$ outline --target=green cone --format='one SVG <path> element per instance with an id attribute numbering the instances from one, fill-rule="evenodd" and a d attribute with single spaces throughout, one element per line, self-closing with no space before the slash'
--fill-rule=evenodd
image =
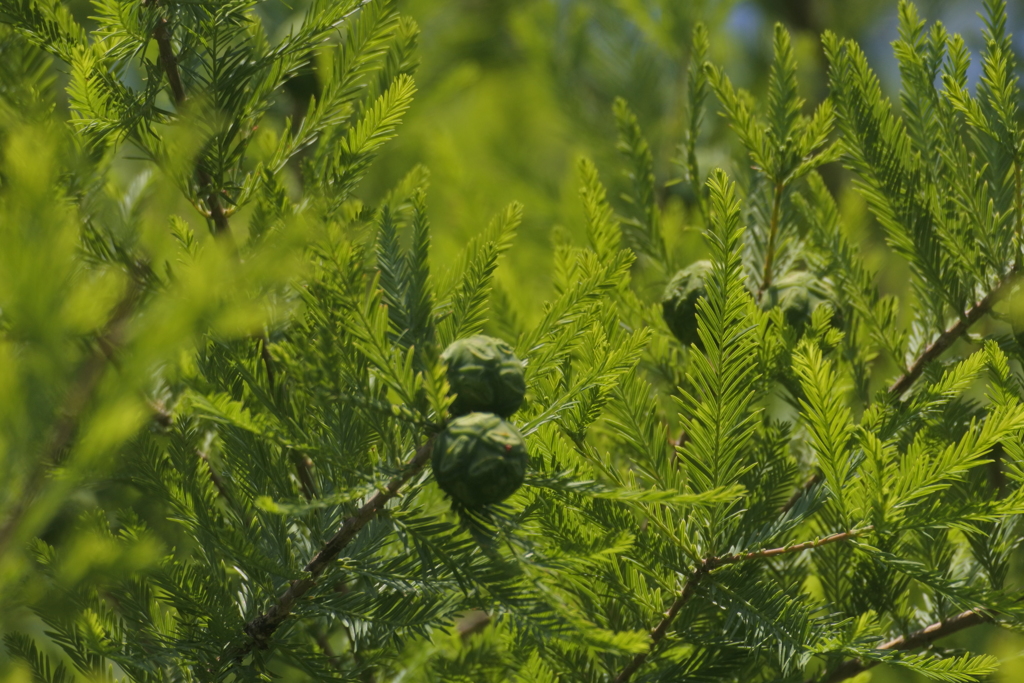
<path id="1" fill-rule="evenodd" d="M 447 378 L 452 392 L 456 397 L 451 407 L 452 414 L 457 416 L 473 412 L 485 412 L 507 417 L 514 413 L 522 404 L 525 393 L 525 381 L 523 364 L 515 355 L 511 346 L 502 340 L 483 335 L 476 335 L 467 338 L 456 340 L 441 354 L 441 360 L 447 367 Z"/>
<path id="2" fill-rule="evenodd" d="M 699 298 L 706 295 L 705 280 L 712 268 L 712 262 L 705 260 L 700 260 L 678 272 L 667 285 L 662 298 L 663 316 L 670 330 L 677 339 L 686 346 L 693 344 L 702 350 L 703 346 L 697 332 L 697 302 Z"/>
<path id="3" fill-rule="evenodd" d="M 528 461 L 528 455 L 523 437 L 514 426 L 494 414 L 475 412 L 452 420 L 444 431 L 436 437 L 432 454 L 432 466 L 436 480 L 443 490 L 468 509 L 502 502 L 523 484 Z"/>

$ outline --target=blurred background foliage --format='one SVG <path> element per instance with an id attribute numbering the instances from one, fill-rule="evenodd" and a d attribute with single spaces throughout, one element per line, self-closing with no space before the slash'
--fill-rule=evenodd
<path id="1" fill-rule="evenodd" d="M 898 109 L 899 74 L 890 43 L 897 38 L 897 0 L 464 0 L 399 0 L 398 8 L 420 26 L 416 99 L 397 139 L 385 149 L 359 190 L 370 204 L 381 198 L 412 168 L 422 164 L 431 175 L 430 210 L 435 230 L 435 259 L 441 267 L 509 201 L 521 201 L 527 208 L 516 245 L 499 277 L 504 289 L 523 293 L 522 301 L 541 301 L 551 288 L 552 243 L 583 234 L 576 161 L 582 155 L 594 159 L 614 200 L 626 188 L 611 105 L 618 96 L 628 101 L 653 149 L 656 177 L 665 188 L 659 201 L 667 212 L 667 231 L 682 265 L 700 257 L 703 247 L 685 185 L 672 183 L 685 173 L 678 161 L 686 124 L 685 107 L 691 33 L 697 22 L 705 22 L 712 37 L 709 60 L 724 69 L 735 84 L 762 98 L 772 55 L 772 24 L 781 21 L 792 34 L 807 114 L 828 94 L 820 35 L 825 29 L 858 40 Z M 836 163 L 823 170 L 844 211 L 844 220 L 869 255 L 868 265 L 880 271 L 882 293 L 903 294 L 907 271 L 902 261 L 888 258 L 880 231 Z M 712 95 L 697 149 L 702 174 L 719 165 L 736 175 L 750 162 L 722 118 Z M 961 33 L 973 54 L 982 50 L 980 0 L 922 0 L 916 3 L 923 18 L 942 22 L 951 33 Z M 277 112 L 279 126 L 287 116 L 301 112 L 319 88 L 316 68 L 290 82 Z M 309 0 L 270 0 L 258 6 L 267 24 L 285 34 L 301 17 Z M 1024 6 L 1010 2 L 1008 27 L 1018 51 L 1024 50 Z M 91 0 L 71 0 L 67 3 L 78 20 L 90 26 Z M 973 85 L 981 71 L 976 59 L 969 76 Z M 539 311 L 520 308 L 522 316 L 539 315 Z"/>
<path id="2" fill-rule="evenodd" d="M 551 241 L 580 233 L 582 224 L 575 164 L 579 154 L 594 159 L 614 199 L 627 187 L 617 150 L 612 104 L 616 96 L 627 99 L 652 147 L 658 181 L 666 185 L 684 173 L 676 161 L 685 130 L 686 77 L 691 31 L 698 20 L 707 23 L 712 40 L 709 59 L 724 69 L 736 85 L 763 97 L 771 58 L 772 24 L 781 20 L 793 34 L 807 114 L 827 95 L 825 67 L 819 36 L 824 29 L 859 40 L 892 99 L 898 103 L 899 74 L 890 44 L 897 36 L 896 0 L 747 0 L 456 0 L 407 0 L 400 4 L 422 27 L 418 98 L 398 140 L 384 152 L 364 190 L 382 192 L 413 163 L 424 163 L 432 173 L 431 210 L 439 261 L 479 230 L 496 211 L 513 199 L 524 202 L 526 211 L 518 242 L 500 276 L 506 288 L 523 293 L 512 300 L 537 301 L 550 287 Z M 883 292 L 901 294 L 905 291 L 906 271 L 902 261 L 890 259 L 880 231 L 836 163 L 824 171 L 845 212 L 844 220 L 870 255 L 869 265 L 881 272 Z M 668 186 L 660 199 L 667 213 L 666 231 L 684 264 L 700 257 L 703 247 L 685 183 Z M 721 117 L 712 95 L 697 151 L 702 174 L 717 165 L 734 173 L 749 162 Z M 978 0 L 927 0 L 917 3 L 923 18 L 942 21 L 950 31 L 962 33 L 973 54 L 982 49 Z M 1010 2 L 1010 26 L 1018 49 L 1024 46 L 1024 6 Z M 975 80 L 981 65 L 974 63 L 972 76 Z M 523 315 L 538 314 L 520 306 Z"/>
<path id="3" fill-rule="evenodd" d="M 791 31 L 801 72 L 800 82 L 808 113 L 826 96 L 826 78 L 819 34 L 825 29 L 859 40 L 897 108 L 898 72 L 890 44 L 897 32 L 896 0 L 399 0 L 399 8 L 421 27 L 416 100 L 397 138 L 378 159 L 360 190 L 368 202 L 376 202 L 415 166 L 422 164 L 431 174 L 429 205 L 434 234 L 434 268 L 438 271 L 511 200 L 523 201 L 527 211 L 515 245 L 499 273 L 501 290 L 521 317 L 540 316 L 536 302 L 546 298 L 552 287 L 552 244 L 581 237 L 583 230 L 576 162 L 582 154 L 594 160 L 614 199 L 626 188 L 611 105 L 618 96 L 627 99 L 651 144 L 671 248 L 682 265 L 702 257 L 701 220 L 685 183 L 672 183 L 686 173 L 677 160 L 684 133 L 689 40 L 696 22 L 706 22 L 711 36 L 709 60 L 723 68 L 735 83 L 762 98 L 771 61 L 772 24 L 780 21 Z M 837 163 L 823 170 L 838 199 L 853 240 L 861 245 L 884 293 L 908 296 L 904 261 L 892 257 L 877 226 Z M 719 165 L 740 176 L 748 161 L 711 99 L 697 151 L 702 174 Z M 962 35 L 975 55 L 981 40 L 978 0 L 917 0 L 921 15 Z M 1024 681 L 1024 638 L 992 628 L 963 633 L 964 644 L 999 655 L 1004 664 L 996 681 Z M 79 535 L 84 567 L 128 570 L 157 556 L 145 540 L 126 553 L 112 549 L 98 561 L 98 539 Z M 319 86 L 315 67 L 292 81 L 268 125 L 283 127 L 287 116 L 299 112 Z M 104 484 L 87 492 L 78 491 L 42 535 L 51 540 L 74 528 L 81 510 L 103 506 Z M 305 9 L 306 0 L 270 1 L 259 6 L 267 21 L 284 35 Z M 1024 3 L 1009 3 L 1009 22 L 1018 54 L 1024 52 Z M 880 683 L 911 680 L 907 674 L 876 670 L 856 680 Z M 76 17 L 88 26 L 92 7 L 88 0 L 67 2 Z M 68 75 L 55 72 L 56 91 L 61 94 Z M 657 296 L 661 282 L 651 281 L 651 297 Z M 974 83 L 981 65 L 974 62 L 970 76 Z"/>

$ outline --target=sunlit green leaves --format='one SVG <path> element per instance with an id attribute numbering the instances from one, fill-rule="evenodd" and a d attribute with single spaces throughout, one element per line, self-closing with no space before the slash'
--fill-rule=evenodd
<path id="1" fill-rule="evenodd" d="M 740 244 L 742 229 L 734 186 L 721 171 L 709 180 L 711 226 L 707 233 L 713 256 L 713 268 L 707 284 L 707 298 L 700 299 L 698 332 L 704 344 L 704 351 L 694 351 L 690 379 L 693 389 L 686 393 L 682 402 L 687 438 L 682 454 L 688 466 L 690 486 L 697 492 L 734 484 L 750 463 L 743 452 L 753 433 L 755 422 L 751 404 L 754 396 L 749 387 L 755 382 L 753 313 L 751 300 L 744 286 L 740 261 Z"/>
<path id="2" fill-rule="evenodd" d="M 764 100 L 737 89 L 713 59 L 714 33 L 688 22 L 681 44 L 636 1 L 622 5 L 647 36 L 691 63 L 678 87 L 685 120 L 653 130 L 675 130 L 682 181 L 658 182 L 659 152 L 624 99 L 612 109 L 625 168 L 624 196 L 609 196 L 596 163 L 579 161 L 580 205 L 552 232 L 551 295 L 542 303 L 525 294 L 532 270 L 497 281 L 525 210 L 511 203 L 453 260 L 433 251 L 426 170 L 418 166 L 390 188 L 359 184 L 411 109 L 417 26 L 386 0 L 300 3 L 283 31 L 265 23 L 270 7 L 248 0 L 217 3 L 95 2 L 90 34 L 59 3 L 0 1 L 5 60 L 0 70 L 0 481 L 0 600 L 36 611 L 9 611 L 32 635 L 7 637 L 6 648 L 34 678 L 61 683 L 82 679 L 261 679 L 457 681 L 798 680 L 878 662 L 949 682 L 975 680 L 993 669 L 987 657 L 902 651 L 889 642 L 949 621 L 965 609 L 1018 626 L 1021 614 L 1012 580 L 1024 503 L 1024 424 L 1017 344 L 995 320 L 974 326 L 1012 282 L 1020 257 L 1020 96 L 1003 2 L 986 1 L 981 83 L 971 94 L 966 43 L 901 3 L 897 53 L 903 85 L 897 113 L 854 42 L 826 36 L 832 96 L 814 109 L 802 100 L 797 42 L 778 25 Z M 483 331 L 505 338 L 525 362 L 527 395 L 510 421 L 525 435 L 530 459 L 525 484 L 499 506 L 467 510 L 452 504 L 423 465 L 453 401 L 438 352 L 453 340 Z M 879 291 L 873 256 L 861 252 L 857 205 L 822 167 L 841 154 L 916 285 L 909 310 Z M 685 233 L 703 229 L 711 266 L 696 307 L 699 345 L 678 344 L 659 315 L 658 290 L 695 245 Z M 703 116 L 713 90 L 740 141 L 735 184 L 720 170 L 704 183 Z M 772 308 L 778 283 L 795 273 L 807 287 L 802 327 Z M 68 122 L 46 121 L 55 108 L 54 68 L 67 70 Z M 308 569 L 334 538 L 344 539 L 330 563 Z M 259 630 L 272 613 L 283 617 L 272 634 Z"/>

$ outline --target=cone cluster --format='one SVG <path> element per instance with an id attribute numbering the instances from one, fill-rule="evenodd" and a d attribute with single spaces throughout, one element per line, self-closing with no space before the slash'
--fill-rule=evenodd
<path id="1" fill-rule="evenodd" d="M 669 329 L 676 338 L 687 347 L 692 345 L 703 351 L 703 343 L 698 334 L 697 315 L 698 300 L 707 295 L 705 283 L 712 269 L 712 262 L 705 260 L 700 260 L 677 272 L 665 289 L 662 298 L 663 317 Z M 781 277 L 765 290 L 760 301 L 761 308 L 767 310 L 777 307 L 782 309 L 786 323 L 800 334 L 809 323 L 814 309 L 828 299 L 825 284 L 806 271 L 794 270 Z M 838 326 L 840 322 L 837 315 L 833 314 L 832 324 Z"/>
<path id="2" fill-rule="evenodd" d="M 454 400 L 451 406 L 452 418 L 434 443 L 431 462 L 437 484 L 456 501 L 468 509 L 502 502 L 521 486 L 525 478 L 528 456 L 524 439 L 518 430 L 505 419 L 521 407 L 525 394 L 524 366 L 508 343 L 482 334 L 454 341 L 440 356 L 447 369 L 447 377 Z"/>

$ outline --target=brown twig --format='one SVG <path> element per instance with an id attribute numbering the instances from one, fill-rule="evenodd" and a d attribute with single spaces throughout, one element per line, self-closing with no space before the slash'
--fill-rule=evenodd
<path id="1" fill-rule="evenodd" d="M 896 650 L 900 651 L 916 649 L 930 644 L 936 640 L 973 626 L 990 621 L 990 619 L 977 611 L 968 610 L 950 619 L 932 624 L 911 634 L 895 638 L 879 646 L 877 650 L 887 651 Z M 842 663 L 821 679 L 809 679 L 806 683 L 837 683 L 857 675 L 877 665 L 878 661 L 864 661 L 860 659 L 851 659 Z"/>
<path id="2" fill-rule="evenodd" d="M 936 359 L 969 329 L 976 322 L 991 310 L 1013 278 L 1007 277 L 981 300 L 969 309 L 959 320 L 944 331 L 932 342 L 902 375 L 889 387 L 889 394 L 897 399 L 904 394 L 922 374 L 928 364 Z"/>
<path id="3" fill-rule="evenodd" d="M 154 38 L 157 42 L 161 63 L 168 80 L 176 105 L 182 106 L 187 99 L 181 79 L 176 55 L 171 44 L 172 40 L 169 21 L 165 18 L 159 18 L 154 33 Z"/>
<path id="4" fill-rule="evenodd" d="M 269 644 L 269 638 L 288 616 L 296 602 L 317 584 L 318 579 L 328 566 L 366 524 L 392 499 L 397 496 L 400 489 L 408 480 L 421 470 L 431 455 L 432 439 L 419 448 L 402 473 L 391 479 L 384 489 L 378 491 L 353 515 L 346 520 L 335 534 L 303 569 L 308 576 L 293 581 L 268 610 L 246 624 L 245 630 L 251 641 L 237 648 L 233 659 L 240 659 L 254 647 L 265 650 Z"/>
<path id="5" fill-rule="evenodd" d="M 685 583 L 681 592 L 665 614 L 663 618 L 651 632 L 651 644 L 646 652 L 638 653 L 620 673 L 614 680 L 614 683 L 625 683 L 630 680 L 632 676 L 644 663 L 667 633 L 669 627 L 676 616 L 692 596 L 697 586 L 707 571 L 702 562 L 690 575 Z"/>
<path id="6" fill-rule="evenodd" d="M 835 534 L 825 537 L 797 544 L 757 551 L 706 558 L 690 573 L 680 593 L 662 619 L 651 632 L 651 642 L 647 651 L 637 654 L 615 679 L 613 683 L 627 683 L 642 666 L 664 638 L 677 614 L 691 598 L 701 580 L 709 573 L 721 567 L 751 560 L 765 559 L 785 554 L 800 552 L 827 544 L 851 539 L 873 530 L 871 526 Z"/>
<path id="7" fill-rule="evenodd" d="M 869 532 L 873 530 L 874 526 L 868 526 L 796 544 L 753 552 L 733 554 L 717 558 L 709 558 L 706 562 L 709 571 L 727 565 L 750 560 L 769 558 L 785 554 L 799 552 L 832 543 L 851 539 Z"/>
<path id="8" fill-rule="evenodd" d="M 115 307 L 109 320 L 97 337 L 95 348 L 80 366 L 72 382 L 63 407 L 57 417 L 52 434 L 27 482 L 23 486 L 20 498 L 14 505 L 0 528 L 0 558 L 16 534 L 17 528 L 29 505 L 42 485 L 47 469 L 60 461 L 63 453 L 71 444 L 82 416 L 98 388 L 107 367 L 124 344 L 127 325 L 141 297 L 141 292 L 136 283 L 131 283 L 125 295 Z"/>

